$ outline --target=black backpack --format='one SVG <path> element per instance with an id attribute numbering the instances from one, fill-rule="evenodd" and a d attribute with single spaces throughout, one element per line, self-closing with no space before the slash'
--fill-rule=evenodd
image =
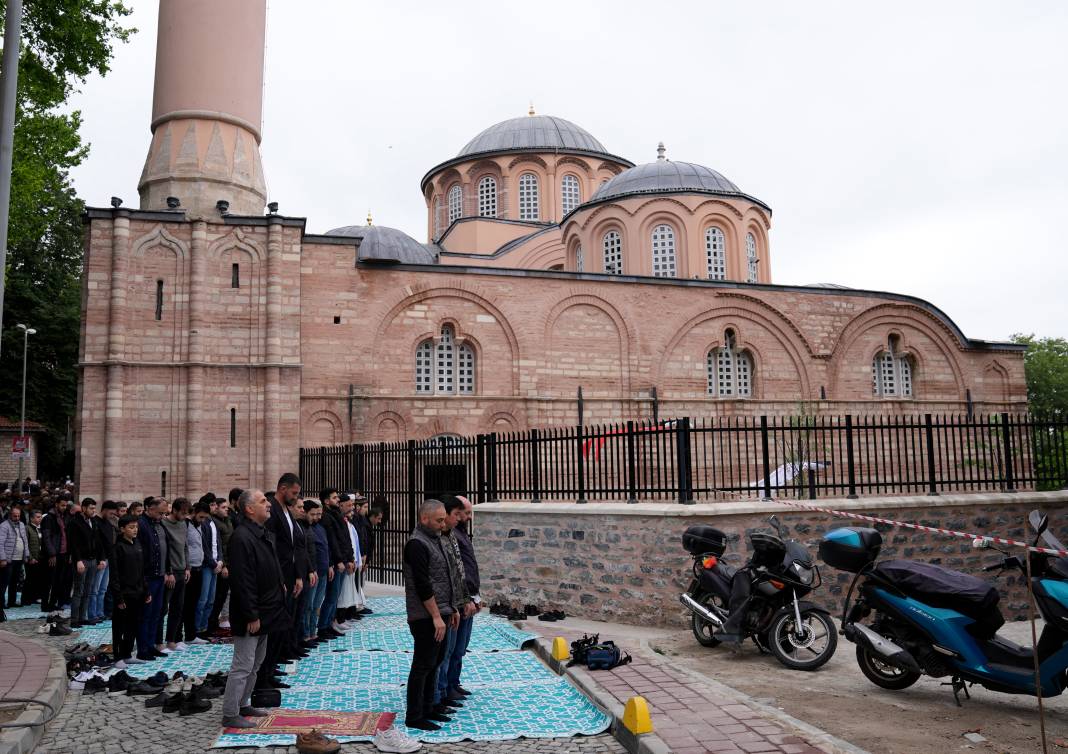
<path id="1" fill-rule="evenodd" d="M 609 640 L 600 643 L 598 634 L 591 636 L 584 634 L 583 638 L 572 642 L 571 647 L 572 660 L 568 663 L 569 667 L 576 664 L 585 665 L 592 670 L 607 670 L 631 662 L 631 656 L 618 648 L 613 641 Z"/>

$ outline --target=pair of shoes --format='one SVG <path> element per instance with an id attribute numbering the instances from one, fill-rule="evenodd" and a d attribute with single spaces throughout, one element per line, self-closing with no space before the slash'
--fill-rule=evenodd
<path id="1" fill-rule="evenodd" d="M 149 683 L 146 679 L 138 682 L 129 684 L 126 690 L 127 695 L 134 696 L 140 695 L 143 696 L 153 696 L 160 693 L 164 686 Z"/>
<path id="2" fill-rule="evenodd" d="M 111 676 L 107 681 L 107 689 L 109 693 L 121 693 L 127 691 L 131 683 L 135 682 L 133 678 L 123 670 Z"/>
<path id="3" fill-rule="evenodd" d="M 450 703 L 454 702 L 461 705 L 466 695 L 460 693 L 458 690 L 454 689 L 448 692 L 446 698 Z"/>
<path id="4" fill-rule="evenodd" d="M 84 693 L 91 694 L 109 690 L 109 683 L 99 676 L 95 675 L 85 681 L 83 688 Z"/>
<path id="5" fill-rule="evenodd" d="M 233 717 L 222 717 L 222 726 L 225 728 L 233 728 L 244 729 L 257 727 L 254 723 L 240 716 L 235 716 Z"/>
<path id="6" fill-rule="evenodd" d="M 554 622 L 565 619 L 565 615 L 563 611 L 555 610 L 548 611 L 538 616 L 540 621 L 550 622 Z"/>
<path id="7" fill-rule="evenodd" d="M 527 617 L 526 612 L 515 609 L 513 609 L 508 613 L 507 618 L 512 621 L 524 621 Z"/>
<path id="8" fill-rule="evenodd" d="M 251 706 L 245 706 L 240 708 L 239 714 L 244 717 L 264 717 L 269 715 L 268 710 Z"/>
<path id="9" fill-rule="evenodd" d="M 528 604 L 524 606 L 524 610 L 527 616 L 532 616 L 537 615 L 542 612 L 538 607 L 532 604 Z"/>
<path id="10" fill-rule="evenodd" d="M 378 732 L 372 741 L 379 752 L 392 752 L 396 754 L 410 754 L 419 750 L 422 745 L 419 741 L 407 735 L 394 726 Z"/>
<path id="11" fill-rule="evenodd" d="M 472 692 L 466 689 L 461 686 L 455 686 L 454 691 L 458 693 L 464 697 L 471 696 Z"/>
<path id="12" fill-rule="evenodd" d="M 325 736 L 318 729 L 313 729 L 311 732 L 298 734 L 296 741 L 296 745 L 297 749 L 300 754 L 334 754 L 340 750 L 340 743 L 336 740 Z"/>
<path id="13" fill-rule="evenodd" d="M 71 628 L 64 624 L 57 623 L 49 624 L 48 635 L 53 636 L 68 636 L 72 634 L 72 628 Z"/>
<path id="14" fill-rule="evenodd" d="M 441 729 L 441 726 L 423 717 L 422 719 L 409 721 L 410 720 L 405 720 L 404 725 L 409 728 L 426 731 L 436 731 Z"/>

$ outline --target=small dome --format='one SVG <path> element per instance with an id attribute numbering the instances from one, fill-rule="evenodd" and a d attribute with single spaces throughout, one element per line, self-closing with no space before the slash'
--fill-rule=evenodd
<path id="1" fill-rule="evenodd" d="M 420 243 L 403 231 L 386 226 L 364 225 L 354 225 L 336 228 L 329 231 L 324 235 L 358 237 L 362 238 L 359 248 L 359 260 L 364 261 L 411 264 L 436 264 L 436 252 L 434 247 Z"/>
<path id="2" fill-rule="evenodd" d="M 536 149 L 560 149 L 609 154 L 603 145 L 586 130 L 565 119 L 551 116 L 529 115 L 510 119 L 496 124 L 478 134 L 461 149 L 457 156 L 462 157 L 481 153 Z"/>
<path id="3" fill-rule="evenodd" d="M 692 191 L 732 195 L 744 195 L 737 185 L 716 171 L 696 164 L 660 159 L 626 170 L 610 179 L 597 190 L 591 198 L 590 202 L 616 197 L 638 194 L 692 192 Z"/>

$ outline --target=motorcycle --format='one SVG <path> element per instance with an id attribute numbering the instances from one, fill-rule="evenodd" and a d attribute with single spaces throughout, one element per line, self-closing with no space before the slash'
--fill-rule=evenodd
<path id="1" fill-rule="evenodd" d="M 998 607 L 999 594 L 991 584 L 979 578 L 926 563 L 904 560 L 876 562 L 881 546 L 881 534 L 873 529 L 847 527 L 829 531 L 820 543 L 819 554 L 827 565 L 856 574 L 847 594 L 842 617 L 843 636 L 856 645 L 856 658 L 863 674 L 875 685 L 895 691 L 912 686 L 922 675 L 947 678 L 959 707 L 961 691 L 968 698 L 967 685 L 977 684 L 997 692 L 1036 695 L 1034 652 L 996 634 L 1005 621 Z M 1044 698 L 1062 694 L 1068 682 L 1068 559 L 1030 552 L 1033 593 L 1045 623 L 1037 648 L 1041 693 Z M 1049 518 L 1033 510 L 1028 520 L 1035 533 L 1034 544 L 1062 551 L 1064 547 L 1048 530 Z M 1027 561 L 999 550 L 1005 556 L 1000 562 L 983 568 L 985 572 L 1019 571 L 1027 578 Z M 850 605 L 854 590 L 860 580 L 858 600 Z"/>
<path id="2" fill-rule="evenodd" d="M 749 537 L 754 552 L 743 569 L 736 569 L 720 559 L 726 549 L 726 535 L 714 527 L 703 525 L 690 526 L 683 535 L 683 545 L 693 558 L 693 578 L 687 591 L 680 596 L 680 601 L 690 611 L 693 634 L 700 644 L 707 647 L 717 646 L 721 642 L 714 634 L 728 618 L 733 578 L 750 578 L 750 591 L 742 626 L 743 638 L 752 638 L 762 652 L 770 652 L 787 668 L 802 670 L 816 670 L 830 659 L 837 647 L 837 631 L 831 615 L 821 607 L 800 599 L 822 585 L 819 570 L 805 547 L 789 537 L 789 533 L 775 515 L 767 520 L 776 532 L 753 532 Z"/>

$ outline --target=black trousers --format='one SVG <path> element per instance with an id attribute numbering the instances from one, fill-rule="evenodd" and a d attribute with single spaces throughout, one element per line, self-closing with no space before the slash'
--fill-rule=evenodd
<path id="1" fill-rule="evenodd" d="M 407 684 L 407 710 L 405 718 L 406 724 L 424 720 L 433 708 L 439 669 L 444 659 L 446 642 L 435 641 L 433 619 L 427 618 L 407 622 L 414 641 L 414 649 L 411 668 Z"/>
<path id="2" fill-rule="evenodd" d="M 125 610 L 115 605 L 112 620 L 114 658 L 123 660 L 131 658 L 144 604 L 144 595 L 131 598 L 125 602 Z"/>
<path id="3" fill-rule="evenodd" d="M 6 566 L 0 569 L 0 606 L 3 602 L 5 588 L 7 592 L 6 607 L 12 607 L 17 606 L 16 596 L 18 591 L 19 582 L 22 576 L 24 565 L 24 561 L 20 560 L 18 561 L 9 561 Z"/>
<path id="4" fill-rule="evenodd" d="M 268 634 L 266 651 L 263 662 L 257 673 L 256 688 L 268 688 L 272 677 L 278 670 L 283 661 L 292 649 L 294 628 L 293 624 L 294 602 L 292 595 L 294 585 L 287 582 L 285 598 L 286 624 Z"/>
<path id="5" fill-rule="evenodd" d="M 70 563 L 68 554 L 61 554 L 56 556 L 56 563 L 54 567 L 50 567 L 50 577 L 47 582 L 47 588 L 42 599 L 42 612 L 50 612 L 59 609 L 69 601 L 73 575 L 73 569 Z"/>
<path id="6" fill-rule="evenodd" d="M 229 579 L 224 577 L 220 574 L 217 579 L 215 598 L 209 618 L 208 627 L 209 634 L 219 629 L 219 618 L 222 608 L 226 601 L 229 591 Z"/>
<path id="7" fill-rule="evenodd" d="M 183 628 L 183 610 L 186 585 L 183 571 L 175 574 L 175 584 L 166 594 L 166 623 L 165 640 L 169 643 L 175 643 L 181 639 L 181 632 Z M 164 629 L 162 618 L 160 624 L 160 630 Z"/>
<path id="8" fill-rule="evenodd" d="M 184 640 L 188 642 L 196 639 L 196 628 L 195 624 L 197 604 L 202 586 L 202 567 L 192 567 L 190 581 L 186 584 L 182 614 L 182 624 L 184 628 Z M 178 640 L 182 640 L 182 634 L 178 633 Z"/>
<path id="9" fill-rule="evenodd" d="M 33 564 L 26 566 L 26 574 L 21 603 L 23 605 L 30 605 L 40 600 L 47 590 L 47 580 L 50 576 L 46 561 L 39 560 Z"/>

